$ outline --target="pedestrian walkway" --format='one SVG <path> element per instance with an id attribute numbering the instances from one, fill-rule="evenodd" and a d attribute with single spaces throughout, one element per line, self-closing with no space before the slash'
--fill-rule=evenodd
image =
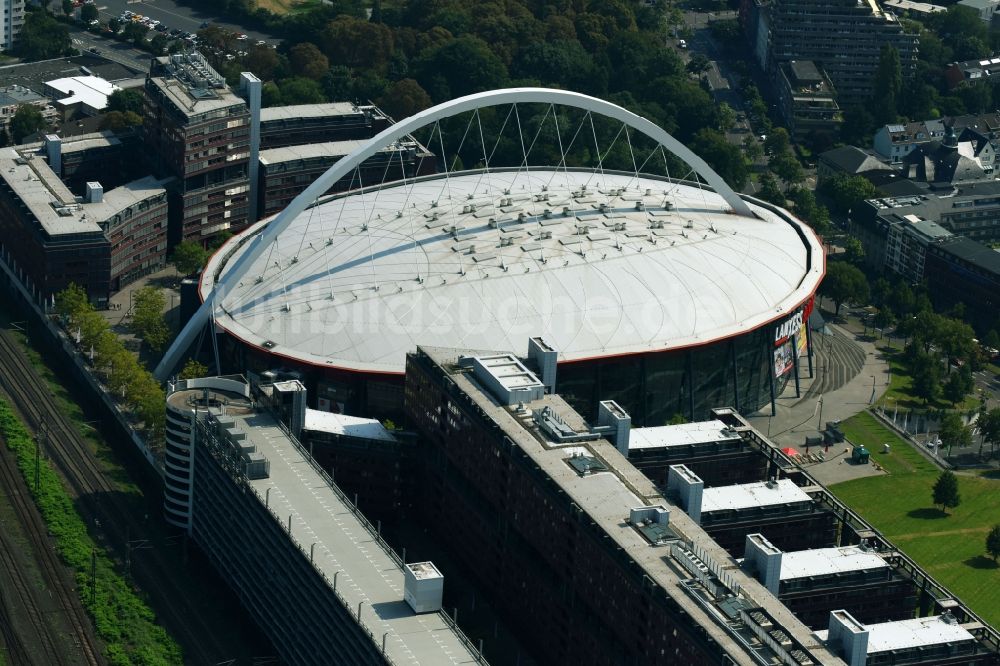
<path id="1" fill-rule="evenodd" d="M 844 420 L 869 407 L 888 389 L 890 368 L 888 361 L 872 342 L 847 325 L 827 325 L 828 333 L 817 333 L 814 337 L 814 377 L 809 379 L 807 363 L 800 364 L 800 396 L 796 398 L 794 382 L 790 381 L 777 401 L 776 413 L 773 417 L 769 406 L 749 416 L 749 421 L 760 431 L 781 447 L 792 447 L 804 451 L 806 436 L 818 436 L 828 421 Z M 825 484 L 881 473 L 869 465 L 856 465 L 842 462 L 850 456 L 843 456 L 844 444 L 831 446 L 825 463 L 807 465 L 812 475 Z"/>

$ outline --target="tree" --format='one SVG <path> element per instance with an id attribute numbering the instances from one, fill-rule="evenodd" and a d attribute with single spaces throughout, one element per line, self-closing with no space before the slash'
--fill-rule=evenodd
<path id="1" fill-rule="evenodd" d="M 413 79 L 406 78 L 394 83 L 379 100 L 379 106 L 394 119 L 398 121 L 403 119 L 427 108 L 432 104 L 430 97 L 424 89 Z"/>
<path id="2" fill-rule="evenodd" d="M 848 176 L 839 174 L 825 180 L 819 190 L 830 199 L 830 204 L 834 211 L 840 214 L 846 214 L 849 210 L 857 208 L 864 200 L 873 198 L 877 196 L 877 191 L 873 184 L 862 176 Z"/>
<path id="3" fill-rule="evenodd" d="M 948 446 L 948 455 L 950 456 L 953 447 L 967 447 L 972 445 L 972 436 L 971 429 L 962 422 L 961 416 L 954 412 L 947 412 L 942 418 L 939 434 L 944 445 Z"/>
<path id="4" fill-rule="evenodd" d="M 857 237 L 851 236 L 844 241 L 845 259 L 853 265 L 859 266 L 865 258 L 865 252 L 862 242 Z"/>
<path id="5" fill-rule="evenodd" d="M 912 355 L 908 361 L 908 368 L 911 379 L 911 390 L 915 396 L 921 398 L 928 404 L 936 400 L 941 391 L 941 377 L 942 373 L 940 359 L 935 355 L 930 354 L 920 349 L 918 344 L 912 342 L 908 348 Z"/>
<path id="6" fill-rule="evenodd" d="M 254 45 L 247 48 L 247 54 L 242 61 L 243 67 L 257 75 L 260 79 L 265 81 L 273 78 L 281 63 L 276 50 L 264 45 Z"/>
<path id="7" fill-rule="evenodd" d="M 318 83 L 314 80 L 301 77 L 295 77 L 282 81 L 279 85 L 282 100 L 284 104 L 311 104 L 320 103 L 325 101 L 325 96 L 322 89 Z"/>
<path id="8" fill-rule="evenodd" d="M 138 336 L 154 351 L 160 351 L 170 337 L 170 332 L 163 316 L 165 305 L 165 297 L 160 289 L 147 286 L 135 292 L 131 329 Z"/>
<path id="9" fill-rule="evenodd" d="M 127 111 L 123 113 L 118 111 L 108 112 L 102 119 L 98 129 L 105 130 L 118 131 L 130 127 L 134 127 L 142 125 L 143 121 L 142 117 L 131 111 Z"/>
<path id="10" fill-rule="evenodd" d="M 836 306 L 835 314 L 838 315 L 842 304 L 849 301 L 858 303 L 867 301 L 869 294 L 869 288 L 867 280 L 862 272 L 856 267 L 845 262 L 837 261 L 830 261 L 827 267 L 827 273 L 819 288 L 819 293 L 832 299 Z"/>
<path id="11" fill-rule="evenodd" d="M 984 442 L 988 442 L 991 447 L 991 457 L 999 444 L 1000 446 L 1000 408 L 994 408 L 980 414 L 977 423 L 977 427 Z"/>
<path id="12" fill-rule="evenodd" d="M 28 136 L 44 128 L 46 124 L 40 109 L 33 104 L 23 104 L 18 107 L 10 123 L 10 128 L 13 138 L 15 144 L 20 144 Z"/>
<path id="13" fill-rule="evenodd" d="M 328 24 L 322 34 L 325 53 L 331 62 L 357 69 L 369 69 L 384 72 L 393 51 L 393 31 L 385 25 L 347 16 L 339 16 Z"/>
<path id="14" fill-rule="evenodd" d="M 62 10 L 66 16 L 70 16 L 74 11 L 74 6 L 72 0 L 62 0 Z"/>
<path id="15" fill-rule="evenodd" d="M 163 34 L 158 32 L 158 33 L 154 35 L 150 41 L 150 49 L 154 55 L 163 55 L 166 51 L 168 44 L 168 38 Z"/>
<path id="16" fill-rule="evenodd" d="M 686 66 L 686 70 L 692 74 L 699 75 L 711 68 L 711 62 L 705 54 L 697 53 L 691 57 Z"/>
<path id="17" fill-rule="evenodd" d="M 80 17 L 83 22 L 89 25 L 92 21 L 100 19 L 99 18 L 98 10 L 96 4 L 88 3 L 82 6 L 80 10 Z"/>
<path id="18" fill-rule="evenodd" d="M 424 52 L 414 64 L 415 78 L 434 100 L 440 101 L 473 93 L 502 87 L 506 84 L 508 75 L 506 66 L 484 41 L 476 37 L 465 35 Z"/>
<path id="19" fill-rule="evenodd" d="M 786 151 L 772 158 L 769 165 L 772 171 L 788 184 L 795 184 L 803 181 L 805 176 L 801 165 L 791 152 Z"/>
<path id="20" fill-rule="evenodd" d="M 144 110 L 144 99 L 142 93 L 134 89 L 121 89 L 114 92 L 108 96 L 106 110 L 113 111 L 125 112 L 130 111 L 141 115 Z"/>
<path id="21" fill-rule="evenodd" d="M 195 359 L 189 359 L 185 364 L 178 376 L 178 378 L 183 380 L 201 378 L 208 375 L 208 368 L 206 366 Z"/>
<path id="22" fill-rule="evenodd" d="M 209 257 L 208 251 L 203 248 L 201 244 L 191 241 L 181 241 L 174 249 L 171 255 L 171 261 L 182 275 L 189 275 L 201 269 Z"/>
<path id="23" fill-rule="evenodd" d="M 943 397 L 954 406 L 961 401 L 971 392 L 974 387 L 974 381 L 970 370 L 965 366 L 958 371 L 950 374 L 942 389 Z"/>
<path id="24" fill-rule="evenodd" d="M 1000 523 L 992 527 L 986 537 L 985 544 L 986 551 L 992 558 L 995 563 L 1000 555 Z"/>
<path id="25" fill-rule="evenodd" d="M 294 72 L 298 75 L 318 81 L 322 79 L 329 70 L 330 64 L 328 59 L 313 43 L 303 42 L 292 47 L 289 52 L 289 62 Z"/>
<path id="26" fill-rule="evenodd" d="M 769 173 L 765 173 L 759 178 L 757 196 L 766 201 L 781 206 L 785 206 L 785 197 L 780 188 L 775 178 Z"/>
<path id="27" fill-rule="evenodd" d="M 961 499 L 958 486 L 958 480 L 955 474 L 949 470 L 945 470 L 940 474 L 933 487 L 933 503 L 941 507 L 942 512 L 947 514 L 947 508 L 954 508 L 960 505 Z"/>
<path id="28" fill-rule="evenodd" d="M 898 51 L 891 45 L 885 44 L 881 49 L 879 63 L 875 76 L 873 99 L 872 99 L 876 122 L 880 125 L 895 122 L 898 116 L 898 110 L 897 106 L 903 89 L 903 81 L 901 65 Z"/>
<path id="29" fill-rule="evenodd" d="M 703 128 L 696 133 L 691 143 L 692 150 L 703 158 L 732 188 L 738 191 L 743 189 L 749 177 L 749 166 L 739 147 L 730 143 L 723 134 L 713 129 Z"/>
<path id="30" fill-rule="evenodd" d="M 790 150 L 790 136 L 786 129 L 782 127 L 773 128 L 764 141 L 764 148 L 767 153 L 777 156 L 785 153 Z"/>
<path id="31" fill-rule="evenodd" d="M 14 49 L 15 54 L 27 61 L 32 61 L 56 58 L 68 53 L 72 46 L 68 28 L 57 21 L 44 11 L 31 11 L 25 13 L 25 20 Z"/>

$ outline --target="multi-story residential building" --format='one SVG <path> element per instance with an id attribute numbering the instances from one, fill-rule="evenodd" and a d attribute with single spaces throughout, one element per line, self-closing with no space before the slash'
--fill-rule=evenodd
<path id="1" fill-rule="evenodd" d="M 171 246 L 185 240 L 206 244 L 213 236 L 223 232 L 238 232 L 248 224 L 249 200 L 250 113 L 245 101 L 229 89 L 223 77 L 213 70 L 198 52 L 190 52 L 154 58 L 145 86 L 148 101 L 143 126 L 146 142 L 158 173 L 176 177 L 171 193 L 169 239 Z"/>
<path id="2" fill-rule="evenodd" d="M 0 49 L 6 50 L 10 50 L 13 46 L 19 35 L 24 22 L 24 8 L 25 4 L 24 0 L 0 0 Z"/>
<path id="3" fill-rule="evenodd" d="M 945 72 L 945 76 L 949 89 L 953 89 L 964 83 L 973 84 L 991 81 L 1000 71 L 1000 57 L 992 56 L 988 58 L 951 63 Z"/>
<path id="4" fill-rule="evenodd" d="M 778 95 L 781 113 L 792 136 L 798 142 L 808 142 L 812 145 L 831 146 L 837 139 L 843 119 L 833 86 L 826 74 L 811 61 L 793 61 L 778 64 Z"/>
<path id="5" fill-rule="evenodd" d="M 879 156 L 894 163 L 901 162 L 911 152 L 919 146 L 944 137 L 945 133 L 945 124 L 939 120 L 929 120 L 920 122 L 913 122 L 906 124 L 891 124 L 880 127 L 875 133 L 873 141 L 873 148 Z"/>
<path id="6" fill-rule="evenodd" d="M 165 265 L 167 202 L 165 182 L 148 176 L 106 192 L 99 182 L 88 183 L 83 197 L 75 196 L 47 163 L 40 152 L 33 147 L 29 149 L 6 148 L 0 151 L 0 231 L 4 247 L 17 264 L 27 284 L 42 298 L 48 298 L 72 283 L 82 286 L 98 305 L 105 303 L 111 292 L 136 279 Z"/>
<path id="7" fill-rule="evenodd" d="M 909 76 L 916 67 L 919 36 L 907 32 L 895 16 L 882 10 L 874 0 L 772 0 L 757 12 L 757 24 L 744 24 L 748 33 L 758 35 L 756 40 L 767 39 L 768 68 L 775 73 L 779 62 L 811 60 L 824 69 L 836 89 L 840 105 L 844 107 L 867 103 L 872 96 L 874 79 L 883 46 L 890 45 L 899 52 L 904 76 Z M 759 35 L 761 20 L 769 26 L 766 37 Z"/>

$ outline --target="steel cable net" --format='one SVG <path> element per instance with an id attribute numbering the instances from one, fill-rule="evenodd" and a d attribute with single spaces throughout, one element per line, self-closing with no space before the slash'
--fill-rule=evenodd
<path id="1" fill-rule="evenodd" d="M 214 265 L 202 284 L 206 305 L 236 335 L 268 349 L 279 346 L 301 350 L 307 361 L 400 373 L 405 352 L 420 344 L 444 343 L 475 348 L 520 349 L 528 335 L 546 334 L 558 348 L 578 357 L 650 346 L 661 347 L 723 327 L 750 312 L 771 310 L 775 288 L 787 294 L 802 277 L 802 244 L 791 234 L 754 260 L 760 239 L 771 235 L 773 222 L 738 199 L 704 163 L 660 129 L 612 105 L 575 94 L 531 89 L 590 100 L 621 112 L 625 120 L 568 104 L 549 102 L 476 103 L 472 108 L 405 120 L 388 140 L 373 139 L 367 155 L 352 155 L 334 180 L 315 184 L 274 219 L 260 224 L 222 252 L 226 266 Z M 745 284 L 737 307 L 729 295 L 733 278 Z M 731 278 L 712 277 L 702 268 L 709 263 L 727 270 Z M 691 249 L 654 262 L 652 258 L 679 244 Z M 665 140 L 654 138 L 637 120 L 659 132 Z M 333 182 L 349 192 L 326 194 Z M 677 307 L 675 312 L 664 311 L 664 298 Z"/>

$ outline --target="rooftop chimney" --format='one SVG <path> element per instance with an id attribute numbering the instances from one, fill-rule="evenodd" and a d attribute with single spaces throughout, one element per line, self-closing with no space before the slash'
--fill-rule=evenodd
<path id="1" fill-rule="evenodd" d="M 94 181 L 86 183 L 85 203 L 100 203 L 103 199 L 103 187 L 99 182 Z"/>

